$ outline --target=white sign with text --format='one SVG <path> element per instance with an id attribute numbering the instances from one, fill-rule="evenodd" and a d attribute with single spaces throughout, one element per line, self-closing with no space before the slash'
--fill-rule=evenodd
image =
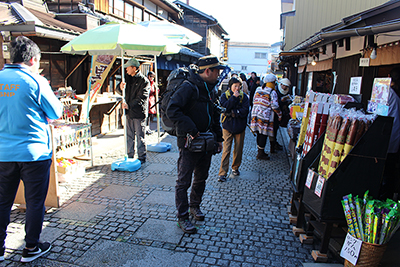
<path id="1" fill-rule="evenodd" d="M 362 241 L 352 236 L 351 236 L 348 232 L 344 243 L 341 250 L 340 255 L 343 258 L 347 260 L 353 264 L 354 265 L 356 265 L 358 259 L 362 244 Z"/>
<path id="2" fill-rule="evenodd" d="M 351 77 L 349 92 L 349 94 L 360 94 L 361 90 L 362 77 Z"/>

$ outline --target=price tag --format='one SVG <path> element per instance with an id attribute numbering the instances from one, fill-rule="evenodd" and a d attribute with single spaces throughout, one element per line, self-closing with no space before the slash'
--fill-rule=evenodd
<path id="1" fill-rule="evenodd" d="M 309 170 L 308 173 L 305 185 L 307 187 L 308 187 L 310 190 L 311 186 L 313 180 L 314 174 L 312 170 Z"/>
<path id="2" fill-rule="evenodd" d="M 347 234 L 345 241 L 341 250 L 340 255 L 342 258 L 346 259 L 354 265 L 356 265 L 359 255 L 362 243 L 362 241 L 352 236 L 348 233 Z"/>
<path id="3" fill-rule="evenodd" d="M 351 77 L 350 83 L 349 94 L 360 94 L 361 90 L 362 77 Z"/>
<path id="4" fill-rule="evenodd" d="M 319 174 L 318 179 L 315 189 L 314 193 L 319 197 L 321 197 L 322 190 L 325 182 L 325 178 L 321 177 Z"/>

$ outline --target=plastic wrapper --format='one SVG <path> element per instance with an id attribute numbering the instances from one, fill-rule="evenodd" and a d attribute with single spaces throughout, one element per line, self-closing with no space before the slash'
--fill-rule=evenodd
<path id="1" fill-rule="evenodd" d="M 318 170 L 319 174 L 326 178 L 328 178 L 329 164 L 333 151 L 335 141 L 341 125 L 342 117 L 338 114 L 333 116 L 329 119 L 324 141 L 323 147 L 322 149 Z"/>
<path id="2" fill-rule="evenodd" d="M 369 241 L 370 239 L 370 243 L 376 243 L 377 241 L 378 230 L 379 220 L 380 222 L 379 217 L 376 213 L 372 214 L 373 223 L 372 226 L 372 232 L 371 230 Z"/>
<path id="3" fill-rule="evenodd" d="M 398 229 L 400 226 L 400 210 L 399 206 L 400 202 L 395 202 L 389 199 L 384 202 L 379 200 L 374 200 L 369 197 L 367 191 L 362 199 L 357 196 L 353 198 L 351 194 L 343 197 L 342 204 L 345 213 L 346 221 L 348 225 L 348 232 L 354 237 L 358 238 L 357 230 L 362 238 L 363 242 L 378 244 L 386 244 Z"/>
<path id="4" fill-rule="evenodd" d="M 341 104 L 345 104 L 349 102 L 353 102 L 355 101 L 353 97 L 349 95 L 337 94 L 335 94 L 334 97 L 334 103 Z"/>
<path id="5" fill-rule="evenodd" d="M 353 148 L 359 122 L 356 118 L 352 118 L 354 119 L 351 119 L 351 123 L 347 134 L 345 144 L 343 149 L 340 161 L 341 163 L 347 155 L 351 150 Z"/>
<path id="6" fill-rule="evenodd" d="M 351 213 L 350 208 L 348 204 L 348 199 L 346 198 L 345 200 L 345 198 L 342 201 L 341 200 L 344 211 L 346 220 L 348 227 L 348 232 L 354 237 L 356 237 L 354 230 L 354 228 L 353 221 L 351 217 Z"/>
<path id="7" fill-rule="evenodd" d="M 350 126 L 350 120 L 348 117 L 344 117 L 342 121 L 341 126 L 335 141 L 333 151 L 330 160 L 327 176 L 328 177 L 335 171 L 340 162 L 340 160 L 344 146 L 349 128 Z"/>
<path id="8" fill-rule="evenodd" d="M 363 240 L 362 239 L 358 225 L 356 213 L 356 211 L 355 207 L 353 203 L 352 196 L 350 193 L 347 197 L 348 197 L 348 200 L 351 213 L 354 228 L 355 236 L 355 237 L 361 240 Z"/>
<path id="9" fill-rule="evenodd" d="M 356 196 L 354 202 L 354 203 L 356 210 L 356 214 L 357 218 L 358 226 L 360 233 L 361 240 L 365 241 L 364 240 L 363 220 L 363 212 L 362 208 L 361 199 L 358 198 L 358 196 Z"/>
<path id="10" fill-rule="evenodd" d="M 358 125 L 356 134 L 354 142 L 354 146 L 356 144 L 365 132 L 366 122 L 363 120 L 359 120 L 359 124 Z"/>
<path id="11" fill-rule="evenodd" d="M 372 223 L 373 223 L 372 219 L 373 209 L 374 200 L 369 200 L 371 201 L 367 201 L 364 218 L 364 240 L 367 242 L 371 243 L 370 236 L 371 231 L 372 233 L 372 227 L 373 227 Z"/>
<path id="12" fill-rule="evenodd" d="M 308 102 L 306 102 L 305 105 L 303 113 L 303 115 L 300 130 L 297 145 L 297 147 L 301 147 L 303 144 L 305 140 L 306 133 L 309 119 L 311 109 Z"/>

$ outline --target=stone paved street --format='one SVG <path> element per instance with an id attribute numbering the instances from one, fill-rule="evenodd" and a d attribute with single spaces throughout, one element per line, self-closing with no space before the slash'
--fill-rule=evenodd
<path id="1" fill-rule="evenodd" d="M 230 177 L 227 182 L 220 184 L 217 180 L 221 154 L 214 156 L 202 205 L 207 220 L 196 224 L 198 230 L 197 234 L 185 234 L 176 226 L 174 195 L 174 188 L 177 170 L 176 165 L 178 154 L 175 137 L 164 136 L 163 142 L 170 142 L 173 146 L 169 153 L 148 153 L 148 160 L 136 173 L 111 171 L 110 164 L 123 156 L 123 131 L 119 131 L 93 140 L 95 160 L 94 167 L 88 168 L 83 178 L 70 179 L 60 185 L 60 200 L 62 207 L 46 213 L 42 239 L 52 242 L 53 246 L 49 254 L 23 266 L 223 266 L 301 266 L 305 262 L 313 262 L 311 255 L 312 245 L 302 245 L 292 232 L 287 212 L 291 192 L 288 179 L 289 163 L 286 152 L 280 151 L 272 156 L 270 161 L 263 161 L 254 159 L 257 152 L 255 137 L 247 130 L 241 174 L 237 177 Z M 24 212 L 15 208 L 12 212 L 6 245 L 6 259 L 0 266 L 21 266 L 19 262 L 24 244 Z M 148 144 L 158 141 L 155 133 L 148 137 Z M 278 139 L 281 144 L 284 140 L 286 128 L 282 130 Z"/>

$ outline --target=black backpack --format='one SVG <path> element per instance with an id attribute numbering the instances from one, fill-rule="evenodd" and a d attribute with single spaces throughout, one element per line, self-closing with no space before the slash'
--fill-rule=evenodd
<path id="1" fill-rule="evenodd" d="M 197 91 L 197 99 L 198 97 L 198 90 L 197 86 L 188 81 L 189 69 L 185 67 L 180 68 L 176 69 L 171 72 L 167 79 L 167 86 L 165 92 L 161 96 L 159 101 L 160 103 L 159 108 L 160 112 L 161 124 L 162 128 L 170 135 L 176 136 L 176 129 L 173 122 L 169 119 L 166 113 L 167 108 L 171 99 L 173 95 L 180 86 L 185 82 L 190 83 Z M 193 105 L 190 106 L 193 107 Z"/>

